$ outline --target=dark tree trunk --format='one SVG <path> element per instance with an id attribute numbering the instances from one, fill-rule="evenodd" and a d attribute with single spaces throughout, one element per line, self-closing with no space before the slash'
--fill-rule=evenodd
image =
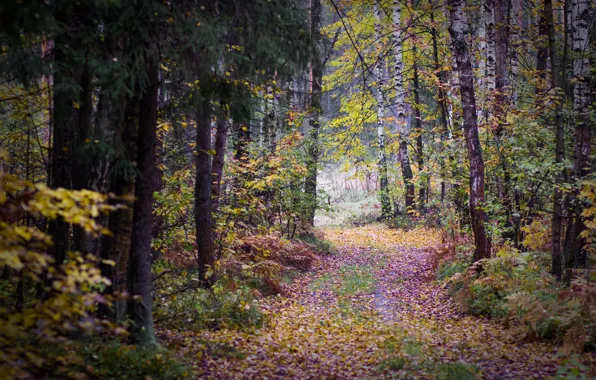
<path id="1" fill-rule="evenodd" d="M 84 151 L 85 146 L 90 143 L 91 127 L 93 107 L 92 92 L 92 79 L 90 74 L 88 65 L 85 65 L 81 78 L 82 92 L 78 120 L 75 132 L 72 168 L 74 174 L 72 180 L 73 184 L 73 188 L 78 190 L 89 188 L 89 162 L 92 161 L 92 157 L 85 157 L 88 153 Z M 91 251 L 90 240 L 92 239 L 81 226 L 73 226 L 73 249 L 78 252 L 97 254 Z"/>
<path id="2" fill-rule="evenodd" d="M 433 55 L 434 67 L 438 74 L 439 83 L 438 92 L 438 100 L 441 116 L 441 140 L 444 144 L 449 134 L 449 130 L 448 109 L 445 89 L 444 88 L 448 81 L 445 75 L 445 71 L 441 69 L 441 65 L 439 61 L 438 45 L 437 40 L 437 33 L 434 24 L 434 13 L 430 12 L 430 19 L 432 24 L 431 31 L 433 50 Z M 445 178 L 447 175 L 445 165 L 445 161 L 441 156 L 441 173 L 442 177 L 441 186 L 441 202 L 443 202 L 446 194 L 446 187 Z"/>
<path id="3" fill-rule="evenodd" d="M 474 261 L 484 258 L 489 258 L 491 254 L 491 242 L 486 230 L 487 215 L 483 209 L 484 197 L 484 163 L 479 139 L 475 97 L 474 92 L 474 77 L 465 33 L 468 28 L 463 9 L 464 4 L 462 0 L 449 0 L 450 12 L 450 24 L 449 31 L 451 35 L 452 47 L 456 60 L 460 77 L 460 90 L 463 113 L 463 125 L 470 165 L 470 210 L 475 241 Z"/>
<path id="4" fill-rule="evenodd" d="M 579 194 L 581 183 L 589 174 L 591 170 L 590 157 L 592 147 L 591 142 L 593 125 L 590 119 L 590 109 L 591 99 L 590 82 L 591 62 L 589 53 L 590 49 L 590 25 L 593 20 L 593 11 L 590 7 L 590 0 L 577 0 L 572 2 L 571 10 L 572 20 L 571 24 L 573 56 L 573 105 L 575 126 L 574 135 L 574 158 L 573 179 L 575 189 L 572 195 L 572 206 L 568 212 L 570 220 L 574 220 L 573 232 L 570 236 L 571 241 L 566 241 L 565 246 L 571 246 L 566 258 L 569 267 L 585 267 L 587 260 L 587 253 L 585 249 L 586 241 L 581 235 L 586 229 L 586 219 L 582 214 L 585 206 Z"/>
<path id="5" fill-rule="evenodd" d="M 226 147 L 229 124 L 228 120 L 220 120 L 217 124 L 215 146 L 215 154 L 213 157 L 212 170 L 211 168 L 212 178 L 211 177 L 212 185 L 211 190 L 212 198 L 212 211 L 216 212 L 218 208 L 221 192 L 221 183 L 225 159 Z"/>
<path id="6" fill-rule="evenodd" d="M 507 95 L 509 74 L 508 76 L 507 63 L 509 40 L 508 1 L 504 0 L 495 0 L 495 34 L 496 46 L 495 50 L 496 54 L 495 67 L 496 77 L 495 81 L 494 114 L 496 121 L 495 137 L 498 151 L 501 152 L 500 147 L 503 141 L 503 136 L 506 130 L 507 110 L 509 103 L 509 98 Z M 506 157 L 501 153 L 499 153 L 499 159 L 501 168 L 503 172 L 502 177 L 498 177 L 499 198 L 503 204 L 506 217 L 504 239 L 511 239 L 515 236 L 513 217 L 513 211 L 510 187 L 511 187 L 509 169 Z"/>
<path id="7" fill-rule="evenodd" d="M 101 248 L 101 258 L 107 260 L 112 260 L 117 264 L 113 267 L 108 265 L 102 266 L 102 275 L 112 280 L 112 284 L 106 293 L 114 293 L 116 297 L 114 314 L 117 321 L 125 320 L 127 313 L 127 302 L 122 295 L 128 292 L 127 275 L 129 268 L 133 219 L 133 205 L 128 203 L 127 208 L 109 214 L 108 225 L 111 235 L 104 237 Z M 115 140 L 120 141 L 123 148 L 117 152 L 115 160 L 131 165 L 130 169 L 121 171 L 113 177 L 110 191 L 116 194 L 134 198 L 135 192 L 136 173 L 132 171 L 132 164 L 137 158 L 137 149 L 139 117 L 138 102 L 131 99 L 127 101 L 123 98 L 119 103 L 119 109 L 124 109 L 123 116 L 116 118 L 115 123 Z"/>
<path id="8" fill-rule="evenodd" d="M 199 272 L 199 279 L 202 285 L 206 287 L 212 286 L 216 279 L 215 272 L 215 262 L 214 247 L 211 216 L 212 218 L 212 205 L 211 200 L 212 190 L 211 186 L 212 178 L 211 154 L 209 152 L 211 149 L 211 112 L 209 104 L 207 100 L 203 100 L 197 112 L 196 148 L 195 163 L 196 169 L 194 214 L 195 218 L 197 253 L 197 261 Z"/>
<path id="9" fill-rule="evenodd" d="M 538 72 L 540 78 L 545 79 L 546 77 L 547 64 L 547 60 L 549 55 L 548 32 L 548 28 L 544 10 L 540 15 L 538 29 L 538 33 L 540 40 L 537 51 L 536 62 L 536 69 Z M 536 86 L 535 92 L 540 92 L 540 86 Z"/>
<path id="10" fill-rule="evenodd" d="M 234 155 L 234 159 L 244 161 L 248 159 L 247 146 L 250 140 L 250 128 L 248 124 L 234 121 L 232 125 L 233 135 Z"/>
<path id="11" fill-rule="evenodd" d="M 134 339 L 139 343 L 145 345 L 155 345 L 155 339 L 152 315 L 152 276 L 151 267 L 152 261 L 151 246 L 153 218 L 153 193 L 156 188 L 157 179 L 156 160 L 156 146 L 157 142 L 156 129 L 157 122 L 158 70 L 158 58 L 148 51 L 147 56 L 147 84 L 140 102 L 137 147 L 137 167 L 139 176 L 136 178 L 133 223 L 130 258 L 129 263 L 129 290 L 132 296 L 129 311 L 132 322 L 133 320 L 132 332 Z"/>
<path id="12" fill-rule="evenodd" d="M 563 184 L 564 174 L 562 170 L 557 173 L 555 188 L 553 195 L 553 206 L 552 229 L 551 273 L 559 279 L 562 271 L 561 262 L 561 241 L 563 210 L 561 185 Z M 551 64 L 551 84 L 553 88 L 560 88 L 559 70 L 557 62 L 557 54 L 553 16 L 552 0 L 545 0 L 544 5 L 545 18 L 547 25 L 549 53 Z M 555 161 L 558 165 L 562 164 L 565 155 L 564 148 L 564 129 L 561 111 L 561 102 L 556 102 L 555 107 Z"/>
<path id="13" fill-rule="evenodd" d="M 323 64 L 320 51 L 321 33 L 320 29 L 321 25 L 321 0 L 311 0 L 311 7 L 310 11 L 311 15 L 310 26 L 312 48 L 310 65 L 311 69 L 310 110 L 311 115 L 307 164 L 307 172 L 305 182 L 305 192 L 308 198 L 309 203 L 305 212 L 305 221 L 313 227 L 317 203 L 317 177 L 319 153 L 319 134 L 321 106 L 321 96 L 323 69 Z"/>
<path id="14" fill-rule="evenodd" d="M 416 57 L 417 51 L 416 44 L 413 45 L 414 65 L 413 64 L 414 76 L 413 80 L 414 88 L 415 112 L 415 128 L 417 132 L 417 161 L 419 174 L 424 171 L 424 161 L 423 140 L 422 136 L 423 132 L 422 128 L 420 95 L 419 86 L 419 78 L 417 61 L 418 57 Z M 421 181 L 418 196 L 418 209 L 422 212 L 425 208 L 425 203 L 427 190 L 426 185 L 426 181 Z"/>
<path id="15" fill-rule="evenodd" d="M 80 49 L 80 41 L 73 39 L 79 26 L 77 12 L 64 5 L 56 11 L 56 20 L 68 25 L 68 29 L 54 39 L 54 61 L 53 90 L 52 129 L 50 159 L 50 169 L 48 179 L 49 185 L 54 188 L 61 188 L 72 189 L 72 168 L 74 144 L 78 110 L 74 109 L 73 104 L 79 103 L 81 95 L 77 87 L 80 83 L 81 75 L 78 69 L 73 52 Z M 53 244 L 49 250 L 49 254 L 55 259 L 55 265 L 60 265 L 64 262 L 69 246 L 69 225 L 59 218 L 49 222 L 48 231 L 53 240 Z"/>

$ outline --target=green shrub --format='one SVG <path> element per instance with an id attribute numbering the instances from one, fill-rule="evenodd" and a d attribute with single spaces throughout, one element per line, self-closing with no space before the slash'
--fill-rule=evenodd
<path id="1" fill-rule="evenodd" d="M 481 260 L 475 266 L 477 270 L 460 271 L 467 264 L 459 258 L 454 261 L 441 265 L 437 272 L 437 278 L 446 277 L 450 294 L 463 309 L 473 314 L 480 314 L 504 321 L 518 338 L 539 338 L 553 340 L 564 345 L 567 352 L 580 352 L 596 345 L 596 325 L 593 321 L 593 316 L 596 312 L 596 305 L 593 301 L 596 297 L 596 285 L 583 279 L 575 279 L 568 288 L 549 274 L 549 261 L 546 254 L 538 252 L 522 253 L 510 250 L 490 259 Z"/>
<path id="2" fill-rule="evenodd" d="M 478 370 L 476 366 L 470 364 L 459 362 L 454 363 L 443 363 L 438 366 L 439 373 L 436 379 L 447 380 L 472 380 L 477 378 L 477 374 Z"/>
<path id="3" fill-rule="evenodd" d="M 454 261 L 450 262 L 442 262 L 437 270 L 436 276 L 437 280 L 442 281 L 446 279 L 451 277 L 457 273 L 465 272 L 469 265 L 467 262 L 461 261 Z"/>
<path id="4" fill-rule="evenodd" d="M 150 378 L 157 379 L 179 379 L 191 377 L 191 370 L 179 361 L 168 351 L 162 348 L 155 348 L 151 349 L 125 345 L 114 342 L 107 344 L 103 342 L 94 342 L 85 344 L 76 351 L 82 357 L 77 366 L 71 367 L 69 371 L 70 378 L 77 373 L 91 379 L 142 380 Z"/>
<path id="5" fill-rule="evenodd" d="M 218 292 L 216 287 L 216 291 L 198 290 L 198 298 L 195 307 L 194 323 L 199 327 L 218 328 L 231 328 L 236 329 L 260 327 L 264 322 L 264 316 L 257 306 L 252 293 L 249 288 L 241 288 L 233 292 L 227 291 Z"/>
<path id="6" fill-rule="evenodd" d="M 402 357 L 391 357 L 381 361 L 378 366 L 379 371 L 395 370 L 399 370 L 403 369 L 406 363 L 406 360 Z"/>
<path id="7" fill-rule="evenodd" d="M 471 295 L 471 296 L 468 302 L 469 311 L 474 314 L 481 314 L 488 315 L 495 318 L 500 318 L 507 315 L 507 311 L 504 307 L 505 300 L 501 292 L 491 286 L 482 284 L 473 284 L 468 287 Z"/>

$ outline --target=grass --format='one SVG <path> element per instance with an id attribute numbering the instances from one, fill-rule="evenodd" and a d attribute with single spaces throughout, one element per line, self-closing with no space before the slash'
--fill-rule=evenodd
<path id="1" fill-rule="evenodd" d="M 365 266 L 345 265 L 340 268 L 338 272 L 332 274 L 327 273 L 315 279 L 309 286 L 310 291 L 315 291 L 329 289 L 337 296 L 345 296 L 359 294 L 370 294 L 374 292 L 376 288 L 376 279 L 373 274 L 373 268 L 369 266 Z"/>
<path id="2" fill-rule="evenodd" d="M 372 273 L 373 269 L 369 266 L 353 266 L 342 266 L 340 269 L 339 274 L 341 278 L 341 284 L 334 293 L 340 296 L 360 293 L 369 294 L 374 292 L 376 288 L 376 279 Z"/>
<path id="3" fill-rule="evenodd" d="M 457 362 L 453 363 L 442 363 L 437 366 L 437 379 L 444 380 L 473 380 L 478 378 L 478 369 L 475 365 L 461 362 Z"/>

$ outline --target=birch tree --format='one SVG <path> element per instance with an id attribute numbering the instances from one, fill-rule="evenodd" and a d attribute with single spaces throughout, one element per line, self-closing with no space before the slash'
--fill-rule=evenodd
<path id="1" fill-rule="evenodd" d="M 385 114 L 385 107 L 386 99 L 384 87 L 385 85 L 385 79 L 384 60 L 379 59 L 375 66 L 375 79 L 377 84 L 376 89 L 377 113 L 377 136 L 379 148 L 379 153 L 378 166 L 380 186 L 380 198 L 382 210 L 382 217 L 386 218 L 390 217 L 391 211 L 391 205 L 388 194 L 388 179 L 387 166 L 385 128 L 384 124 Z M 379 1 L 375 0 L 374 4 L 375 26 L 375 35 L 380 47 L 380 42 L 382 38 L 382 19 Z"/>
<path id="2" fill-rule="evenodd" d="M 394 61 L 394 73 L 393 73 L 396 96 L 395 100 L 396 106 L 397 129 L 399 141 L 399 159 L 401 166 L 404 183 L 406 188 L 405 205 L 407 211 L 414 207 L 415 189 L 413 181 L 413 175 L 410 163 L 408 148 L 408 127 L 406 113 L 405 90 L 403 74 L 404 70 L 403 49 L 403 38 L 401 27 L 401 16 L 402 10 L 400 0 L 394 0 L 392 8 L 393 38 L 394 37 L 393 45 Z"/>

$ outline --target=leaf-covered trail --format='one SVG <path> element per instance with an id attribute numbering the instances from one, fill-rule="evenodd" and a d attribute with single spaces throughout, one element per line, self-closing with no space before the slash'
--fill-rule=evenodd
<path id="1" fill-rule="evenodd" d="M 516 378 L 544 378 L 554 375 L 557 361 L 554 347 L 546 343 L 516 343 L 500 325 L 480 318 L 460 315 L 446 294 L 432 279 L 429 248 L 439 243 L 437 234 L 433 231 L 420 229 L 410 231 L 390 230 L 379 225 L 344 230 L 333 229 L 325 231 L 326 237 L 337 245 L 338 254 L 323 259 L 317 268 L 301 277 L 293 284 L 288 297 L 274 297 L 263 302 L 261 306 L 269 316 L 268 325 L 252 333 L 227 330 L 205 331 L 186 339 L 185 355 L 195 358 L 197 371 L 205 378 L 445 378 L 450 379 L 481 378 L 495 379 Z"/>

